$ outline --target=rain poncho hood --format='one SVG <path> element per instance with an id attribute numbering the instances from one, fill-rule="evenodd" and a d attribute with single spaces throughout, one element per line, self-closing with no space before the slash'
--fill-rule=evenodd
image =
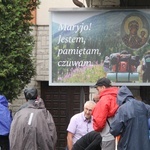
<path id="1" fill-rule="evenodd" d="M 130 100 L 126 98 L 133 98 L 133 94 L 131 92 L 126 86 L 122 86 L 119 90 L 117 97 L 117 102 L 119 106 L 120 106 L 128 100 Z"/>
<path id="2" fill-rule="evenodd" d="M 0 105 L 3 105 L 4 107 L 8 107 L 8 101 L 4 95 L 0 95 Z"/>
<path id="3" fill-rule="evenodd" d="M 145 103 L 142 102 L 135 99 L 134 98 L 131 92 L 126 86 L 122 86 L 118 92 L 117 101 L 120 106 L 118 109 L 112 122 L 110 125 L 111 128 L 110 131 L 112 135 L 116 136 L 120 135 L 120 139 L 118 143 L 118 150 L 150 150 L 150 144 L 148 126 L 148 110 Z"/>
<path id="4" fill-rule="evenodd" d="M 8 101 L 4 95 L 0 95 L 0 135 L 4 135 L 4 136 L 9 134 L 11 122 L 12 122 L 12 117 L 10 112 L 8 108 Z"/>

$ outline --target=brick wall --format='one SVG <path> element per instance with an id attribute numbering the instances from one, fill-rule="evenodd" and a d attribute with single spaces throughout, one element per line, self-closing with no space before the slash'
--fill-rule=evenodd
<path id="1" fill-rule="evenodd" d="M 49 26 L 37 26 L 36 29 L 36 73 L 37 71 L 36 80 L 39 81 L 48 81 L 49 79 Z"/>

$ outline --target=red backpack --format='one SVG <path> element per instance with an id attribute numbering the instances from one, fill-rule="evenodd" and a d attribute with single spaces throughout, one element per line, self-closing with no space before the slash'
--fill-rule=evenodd
<path id="1" fill-rule="evenodd" d="M 118 54 L 118 53 L 112 57 L 111 61 L 112 67 L 112 71 L 115 72 L 135 72 L 136 70 L 136 68 L 134 64 L 133 63 L 131 54 Z"/>

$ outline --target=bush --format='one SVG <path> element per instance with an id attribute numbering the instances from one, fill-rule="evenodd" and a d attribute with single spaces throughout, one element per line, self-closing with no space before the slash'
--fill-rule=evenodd
<path id="1" fill-rule="evenodd" d="M 32 29 L 32 25 L 31 21 L 33 18 L 31 11 L 33 11 L 39 5 L 39 1 L 37 0 L 36 1 L 30 0 L 1 0 L 0 3 L 0 94 L 4 95 L 11 101 L 16 98 L 17 98 L 20 93 L 25 86 L 29 83 L 30 83 L 31 79 L 35 75 L 35 71 L 34 56 L 33 58 L 32 53 L 34 46 L 34 40 L 32 34 L 31 36 Z"/>

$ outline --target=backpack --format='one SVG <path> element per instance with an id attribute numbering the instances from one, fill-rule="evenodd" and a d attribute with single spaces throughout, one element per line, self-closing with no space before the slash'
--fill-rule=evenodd
<path id="1" fill-rule="evenodd" d="M 133 71 L 131 68 L 131 55 L 129 54 L 120 54 L 119 68 L 119 72 L 128 72 Z"/>
<path id="2" fill-rule="evenodd" d="M 135 72 L 136 70 L 136 58 L 135 56 L 131 56 L 131 54 L 120 54 L 117 53 L 113 54 L 112 56 L 112 53 L 110 57 L 111 59 L 112 71 L 115 72 Z"/>

